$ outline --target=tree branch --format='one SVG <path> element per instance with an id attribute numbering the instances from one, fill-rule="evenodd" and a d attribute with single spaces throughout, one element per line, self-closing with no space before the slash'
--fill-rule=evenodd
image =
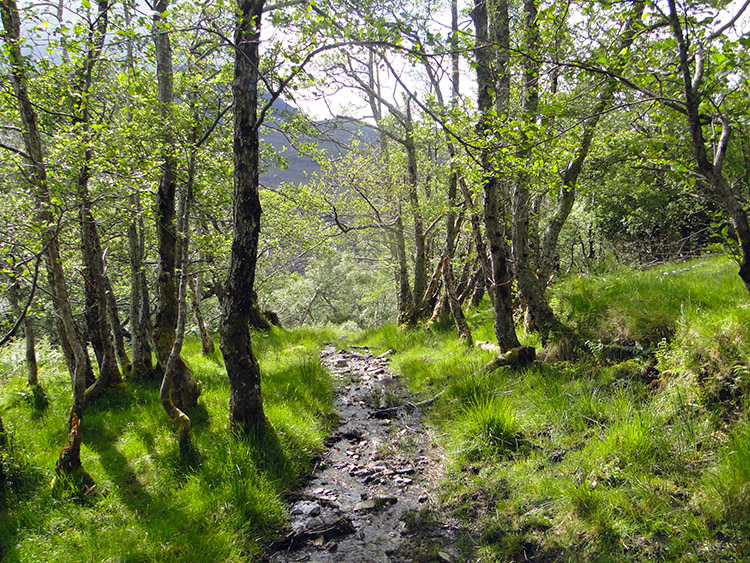
<path id="1" fill-rule="evenodd" d="M 232 102 L 224 109 L 218 115 L 201 138 L 201 139 L 196 142 L 194 146 L 198 149 L 205 142 L 206 142 L 227 112 L 231 110 L 234 106 L 234 103 Z"/>
<path id="2" fill-rule="evenodd" d="M 0 149 L 3 149 L 16 154 L 22 157 L 26 160 L 30 161 L 31 159 L 29 155 L 25 152 L 24 151 L 7 145 L 2 142 L 0 142 Z"/>
<path id="3" fill-rule="evenodd" d="M 731 133 L 731 127 L 727 118 L 723 115 L 718 118 L 722 126 L 722 132 L 716 150 L 713 163 L 715 168 L 720 172 L 723 166 L 723 165 L 727 151 L 729 140 Z"/>
<path id="4" fill-rule="evenodd" d="M 750 5 L 750 0 L 746 0 L 744 4 L 740 8 L 734 16 L 725 25 L 718 29 L 708 37 L 708 41 L 711 41 L 719 37 L 728 29 L 733 26 Z"/>
<path id="5" fill-rule="evenodd" d="M 30 295 L 19 317 L 9 332 L 0 339 L 0 347 L 7 343 L 10 339 L 14 337 L 20 326 L 25 318 L 34 298 L 37 285 L 39 271 L 39 267 L 43 254 L 41 251 L 37 256 L 34 271 Z"/>

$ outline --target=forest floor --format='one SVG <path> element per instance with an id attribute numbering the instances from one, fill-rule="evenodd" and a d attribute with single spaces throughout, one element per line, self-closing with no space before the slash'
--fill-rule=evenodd
<path id="1" fill-rule="evenodd" d="M 321 353 L 322 362 L 339 382 L 339 391 L 334 405 L 341 421 L 326 443 L 328 447 L 308 481 L 289 498 L 290 522 L 285 534 L 272 543 L 265 560 L 272 563 L 304 561 L 309 562 L 358 562 L 459 561 L 456 538 L 462 532 L 455 522 L 436 522 L 430 516 L 438 483 L 445 471 L 441 447 L 424 424 L 419 402 L 414 403 L 396 375 L 388 369 L 389 352 L 375 357 L 365 346 L 339 350 L 329 344 Z"/>

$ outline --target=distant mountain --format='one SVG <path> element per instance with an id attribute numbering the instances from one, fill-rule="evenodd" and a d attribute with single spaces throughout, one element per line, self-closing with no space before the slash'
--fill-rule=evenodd
<path id="1" fill-rule="evenodd" d="M 280 99 L 274 103 L 274 114 L 261 129 L 261 141 L 270 145 L 288 161 L 288 169 L 268 168 L 261 176 L 260 181 L 262 186 L 274 188 L 283 183 L 299 184 L 304 182 L 314 173 L 319 171 L 320 167 L 310 156 L 302 155 L 287 137 L 279 130 L 284 122 L 299 112 L 297 108 Z M 356 139 L 368 143 L 376 143 L 376 133 L 372 128 L 333 120 L 326 120 L 315 123 L 321 133 L 320 138 L 316 139 L 311 137 L 299 139 L 302 143 L 317 142 L 318 148 L 323 150 L 331 158 L 342 155 L 353 143 Z"/>

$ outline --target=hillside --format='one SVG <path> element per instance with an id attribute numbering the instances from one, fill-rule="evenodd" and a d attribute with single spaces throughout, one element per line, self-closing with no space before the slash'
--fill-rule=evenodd
<path id="1" fill-rule="evenodd" d="M 750 36 L 747 29 L 750 2 L 456 2 L 192 2 L 0 2 L 6 95 L 1 97 L 0 316 L 0 559 L 7 561 L 409 563 L 413 562 L 750 561 L 750 427 L 745 398 L 750 388 Z M 310 122 L 319 101 L 336 120 Z"/>
<path id="2" fill-rule="evenodd" d="M 315 136 L 307 135 L 288 135 L 283 132 L 289 122 L 299 117 L 299 110 L 279 98 L 274 104 L 274 114 L 261 131 L 261 142 L 270 145 L 276 153 L 287 160 L 287 168 L 268 166 L 261 175 L 261 186 L 275 188 L 284 183 L 291 184 L 302 184 L 314 173 L 319 171 L 320 167 L 314 158 L 298 149 L 305 143 L 315 143 L 317 149 L 327 158 L 334 159 L 350 148 L 355 140 L 367 143 L 375 143 L 375 132 L 369 127 L 359 127 L 349 123 L 332 120 L 313 122 L 309 124 L 316 132 Z"/>
<path id="3" fill-rule="evenodd" d="M 748 549 L 750 438 L 745 402 L 750 345 L 750 303 L 732 262 L 722 257 L 661 266 L 647 271 L 619 270 L 603 276 L 569 277 L 552 290 L 556 312 L 583 335 L 587 352 L 573 362 L 545 359 L 520 372 L 507 368 L 488 373 L 478 371 L 492 356 L 486 352 L 462 349 L 451 332 L 399 332 L 393 327 L 376 330 L 356 339 L 380 349 L 396 348 L 393 365 L 420 400 L 440 395 L 428 413 L 448 452 L 448 468 L 437 508 L 424 510 L 413 521 L 416 553 L 434 553 L 441 547 L 428 539 L 435 522 L 456 521 L 468 531 L 461 545 L 460 561 L 740 561 Z M 469 315 L 476 339 L 491 340 L 493 333 L 488 309 L 477 309 Z M 534 345 L 534 336 L 527 334 L 521 340 Z M 415 561 L 434 561 L 420 554 Z"/>

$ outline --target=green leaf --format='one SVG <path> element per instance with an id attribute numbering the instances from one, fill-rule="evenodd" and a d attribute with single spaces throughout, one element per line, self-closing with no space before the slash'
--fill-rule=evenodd
<path id="1" fill-rule="evenodd" d="M 714 52 L 711 56 L 712 62 L 717 66 L 724 64 L 727 59 L 727 56 L 722 53 L 718 52 Z"/>

